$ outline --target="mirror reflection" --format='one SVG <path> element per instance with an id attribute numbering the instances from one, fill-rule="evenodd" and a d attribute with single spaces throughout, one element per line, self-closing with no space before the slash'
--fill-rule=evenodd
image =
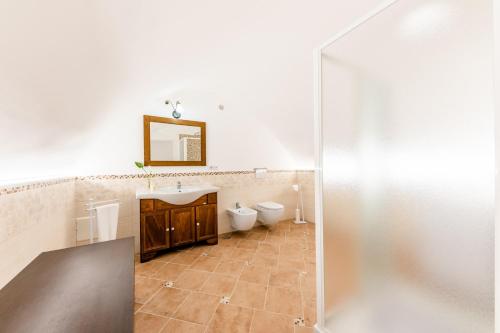
<path id="1" fill-rule="evenodd" d="M 201 161 L 201 127 L 162 123 L 151 122 L 150 127 L 150 137 L 151 161 Z"/>

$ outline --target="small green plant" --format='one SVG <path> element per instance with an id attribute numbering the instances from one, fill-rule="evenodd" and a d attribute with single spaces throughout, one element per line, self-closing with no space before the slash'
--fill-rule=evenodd
<path id="1" fill-rule="evenodd" d="M 143 163 L 137 161 L 135 162 L 134 162 L 136 167 L 140 169 L 145 172 L 148 177 L 151 177 L 152 175 L 152 174 L 151 170 L 147 170 L 144 165 Z"/>

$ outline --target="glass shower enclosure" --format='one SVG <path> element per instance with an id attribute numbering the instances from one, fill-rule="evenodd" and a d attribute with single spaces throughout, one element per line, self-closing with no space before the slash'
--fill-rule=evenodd
<path id="1" fill-rule="evenodd" d="M 350 333 L 494 332 L 494 116 L 493 73 L 493 0 L 400 0 L 385 3 L 327 42 L 316 53 L 316 198 L 318 250 L 317 292 L 318 298 L 318 331 Z"/>

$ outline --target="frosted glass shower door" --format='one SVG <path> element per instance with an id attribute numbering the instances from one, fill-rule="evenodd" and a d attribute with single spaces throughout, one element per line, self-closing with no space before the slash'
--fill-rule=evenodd
<path id="1" fill-rule="evenodd" d="M 323 275 L 324 323 L 318 323 L 331 332 L 353 333 L 492 332 L 494 315 L 494 148 L 492 0 L 433 1 L 429 0 L 400 0 L 324 48 L 321 54 L 321 142 L 319 147 L 323 216 Z"/>

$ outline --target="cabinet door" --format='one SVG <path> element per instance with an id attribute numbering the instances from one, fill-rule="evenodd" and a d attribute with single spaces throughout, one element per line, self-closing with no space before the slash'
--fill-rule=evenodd
<path id="1" fill-rule="evenodd" d="M 176 246 L 195 242 L 195 211 L 194 207 L 187 207 L 185 208 L 180 208 L 172 209 L 170 218 L 171 222 L 171 234 L 172 246 Z"/>
<path id="2" fill-rule="evenodd" d="M 168 212 L 141 214 L 141 245 L 143 253 L 152 251 L 156 251 L 162 249 L 170 247 L 169 222 L 169 216 Z"/>
<path id="3" fill-rule="evenodd" d="M 196 207 L 196 221 L 197 237 L 197 241 L 209 239 L 217 237 L 217 204 L 209 204 L 205 205 Z"/>

